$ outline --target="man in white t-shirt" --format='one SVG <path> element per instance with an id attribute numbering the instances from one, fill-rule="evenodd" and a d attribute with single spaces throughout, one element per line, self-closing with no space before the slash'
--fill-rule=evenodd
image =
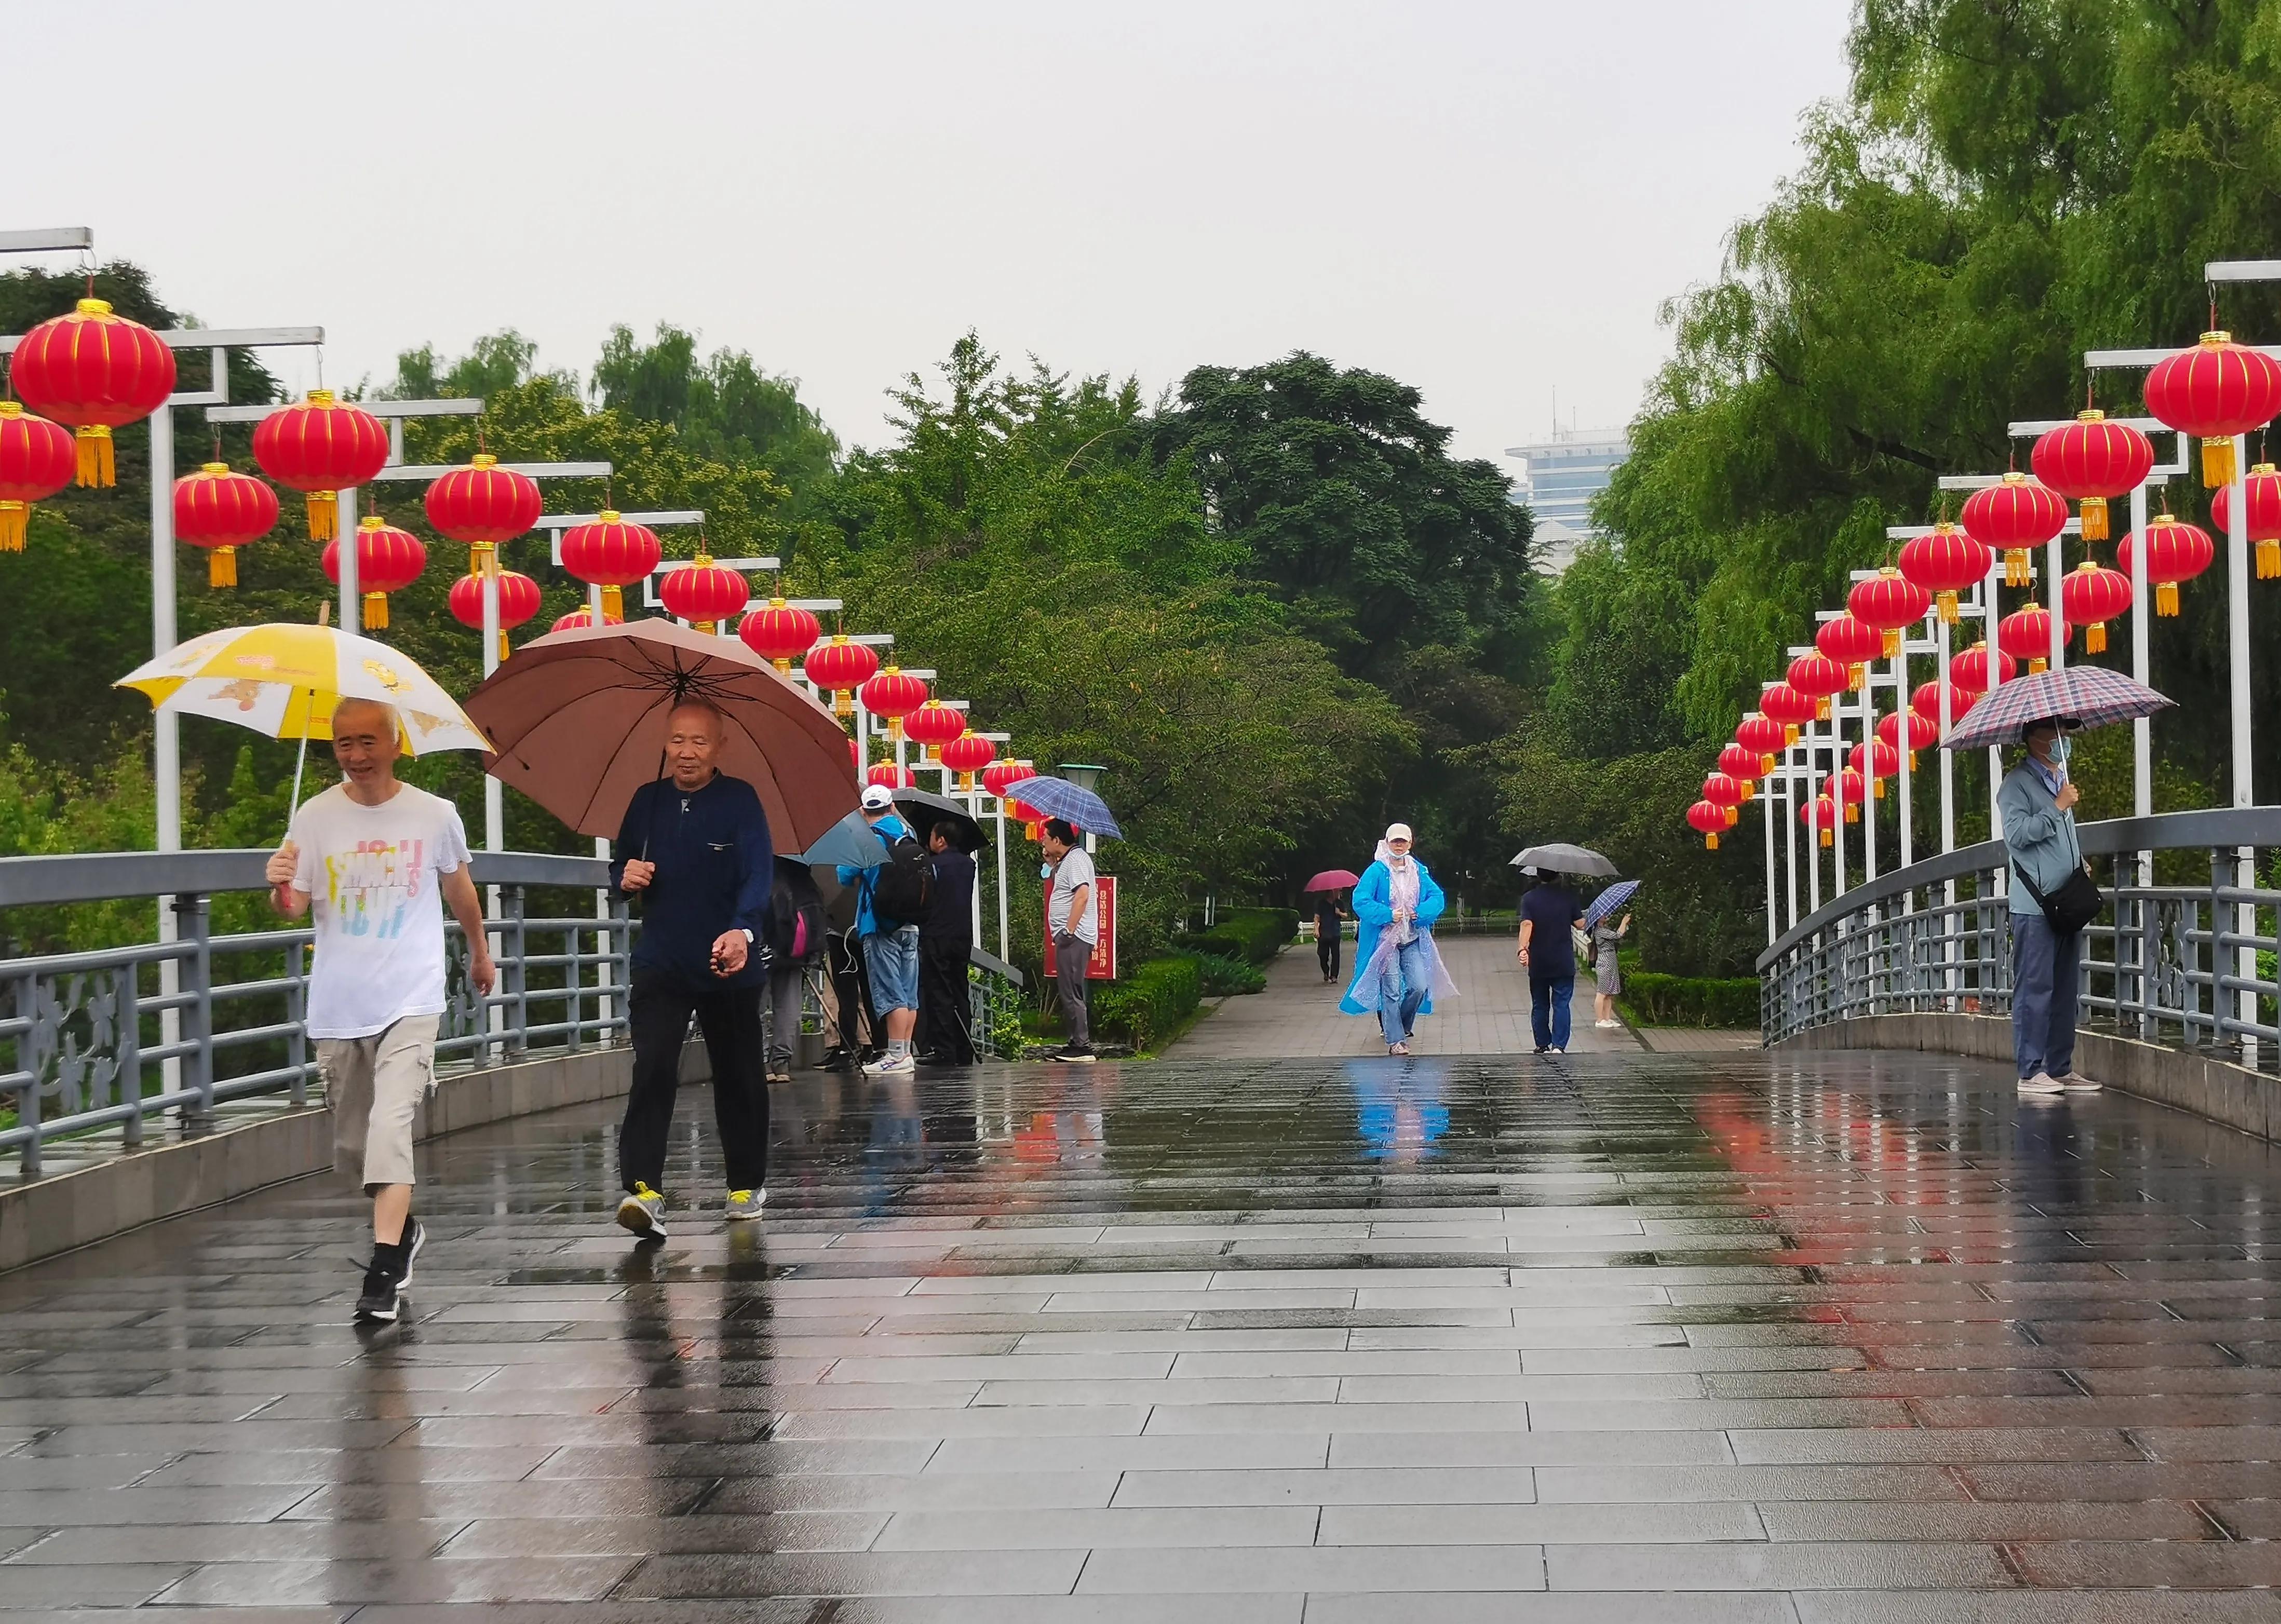
<path id="1" fill-rule="evenodd" d="M 334 1118 L 336 1170 L 357 1175 L 374 1203 L 375 1250 L 355 1314 L 360 1322 L 394 1321 L 425 1233 L 411 1214 L 414 1117 L 423 1094 L 431 1087 L 439 1017 L 445 1008 L 445 944 L 439 894 L 468 936 L 470 979 L 486 994 L 496 982 L 463 824 L 452 802 L 396 780 L 398 722 L 390 706 L 344 698 L 331 717 L 332 745 L 344 780 L 298 808 L 286 841 L 266 866 L 274 908 L 289 920 L 313 910 L 315 940 L 305 1020 Z"/>
<path id="2" fill-rule="evenodd" d="M 1098 940 L 1095 870 L 1072 824 L 1055 817 L 1043 824 L 1040 843 L 1052 870 L 1047 915 L 1054 954 L 1049 970 L 1055 978 L 1069 1041 L 1049 1057 L 1068 1063 L 1093 1063 L 1097 1056 L 1090 1042 L 1087 970 Z"/>

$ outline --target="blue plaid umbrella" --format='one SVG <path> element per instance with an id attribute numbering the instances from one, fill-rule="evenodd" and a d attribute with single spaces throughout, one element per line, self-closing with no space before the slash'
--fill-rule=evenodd
<path id="1" fill-rule="evenodd" d="M 1589 932 L 1601 921 L 1628 902 L 1640 885 L 1639 880 L 1626 880 L 1617 882 L 1603 889 L 1586 908 L 1583 916 L 1583 926 Z"/>
<path id="2" fill-rule="evenodd" d="M 2084 665 L 2042 672 L 2000 684 L 1948 731 L 1944 747 L 1959 751 L 2017 742 L 2026 724 L 2047 717 L 2061 717 L 2076 729 L 2102 726 L 2149 715 L 2175 703 L 2167 697 L 2117 672 L 2100 666 Z"/>
<path id="3" fill-rule="evenodd" d="M 1009 796 L 1047 817 L 1060 817 L 1082 831 L 1122 839 L 1122 833 L 1109 808 L 1097 794 L 1063 779 L 1044 775 L 1022 779 L 1009 787 Z"/>

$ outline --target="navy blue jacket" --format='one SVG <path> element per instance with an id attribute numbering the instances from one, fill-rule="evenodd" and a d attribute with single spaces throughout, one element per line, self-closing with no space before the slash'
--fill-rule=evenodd
<path id="1" fill-rule="evenodd" d="M 614 888 L 621 881 L 627 859 L 645 859 L 657 865 L 649 885 L 636 895 L 644 922 L 632 953 L 633 969 L 672 974 L 692 991 L 754 986 L 763 981 L 762 955 L 773 869 L 772 844 L 766 816 L 752 786 L 741 779 L 718 775 L 702 789 L 684 793 L 667 777 L 644 785 L 631 798 L 622 824 L 610 870 Z M 744 970 L 732 977 L 715 976 L 711 970 L 712 943 L 732 927 L 750 930 L 754 939 Z"/>

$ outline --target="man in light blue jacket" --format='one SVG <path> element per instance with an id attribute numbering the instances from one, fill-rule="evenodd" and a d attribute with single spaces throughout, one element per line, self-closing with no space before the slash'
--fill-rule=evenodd
<path id="1" fill-rule="evenodd" d="M 2022 733 L 2028 753 L 2006 776 L 1997 799 L 2011 867 L 2008 887 L 2012 945 L 2012 1016 L 2020 1092 L 2041 1094 L 2097 1090 L 2099 1085 L 2072 1071 L 2080 994 L 2081 932 L 2059 934 L 2051 927 L 2037 895 L 2053 896 L 2084 862 L 2073 812 L 2080 793 L 2068 777 L 2061 720 L 2049 717 L 2027 725 Z"/>

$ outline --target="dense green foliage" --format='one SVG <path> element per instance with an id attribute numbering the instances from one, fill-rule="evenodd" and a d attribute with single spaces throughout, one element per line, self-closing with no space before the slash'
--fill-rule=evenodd
<path id="1" fill-rule="evenodd" d="M 1202 997 L 1202 978 L 1198 961 L 1190 955 L 1169 955 L 1150 958 L 1127 969 L 1117 982 L 1096 985 L 1090 993 L 1088 1014 L 1096 1037 L 1129 1043 L 1137 1050 L 1155 1048 L 1195 1010 Z"/>
<path id="2" fill-rule="evenodd" d="M 1658 1025 L 1748 1030 L 1759 1025 L 1761 985 L 1755 977 L 1713 978 L 1627 971 L 1620 1001 L 1637 1025 Z"/>
<path id="3" fill-rule="evenodd" d="M 1209 998 L 1256 994 L 1264 991 L 1266 978 L 1264 970 L 1245 959 L 1184 949 L 1183 955 L 1195 960 L 1201 978 L 1202 995 Z"/>
<path id="4" fill-rule="evenodd" d="M 1222 909 L 1210 930 L 1183 936 L 1175 944 L 1181 951 L 1233 958 L 1253 964 L 1264 964 L 1297 935 L 1300 918 L 1295 910 L 1268 907 Z"/>

